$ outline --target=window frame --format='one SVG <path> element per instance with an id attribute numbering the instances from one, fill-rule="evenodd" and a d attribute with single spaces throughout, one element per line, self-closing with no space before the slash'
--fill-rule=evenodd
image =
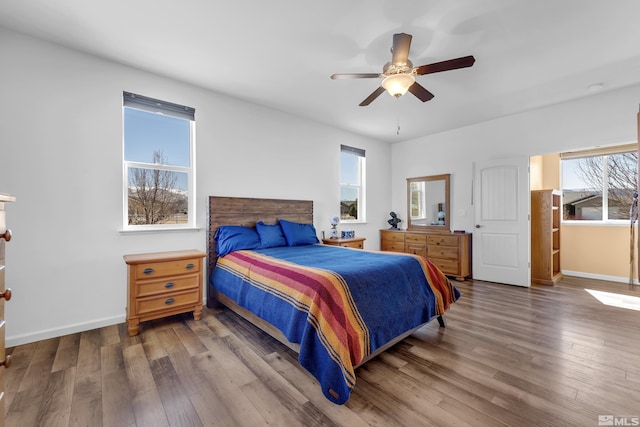
<path id="1" fill-rule="evenodd" d="M 195 179 L 196 153 L 195 109 L 123 91 L 122 120 L 122 149 L 123 171 L 122 190 L 123 198 L 122 221 L 122 231 L 160 231 L 196 229 L 196 183 Z M 154 103 L 159 106 L 155 112 L 168 116 L 189 121 L 189 166 L 183 166 L 132 161 L 125 160 L 126 137 L 125 132 L 125 108 L 132 108 L 153 114 L 152 108 L 146 108 L 142 102 L 139 109 L 135 102 L 128 106 L 125 97 L 131 96 L 149 104 Z M 129 224 L 129 171 L 134 168 L 185 173 L 187 177 L 187 222 L 182 224 Z M 184 114 L 181 110 L 185 110 L 189 114 Z"/>
<path id="2" fill-rule="evenodd" d="M 413 207 L 414 198 L 414 194 L 418 193 L 417 202 L 419 211 L 417 215 L 413 215 L 413 209 L 410 210 L 409 214 L 412 220 L 419 218 L 426 218 L 426 207 L 424 195 L 425 193 L 425 185 L 426 181 L 419 182 L 410 182 L 410 203 Z M 421 187 L 416 190 L 412 189 L 414 185 Z"/>
<path id="3" fill-rule="evenodd" d="M 561 204 L 563 211 L 561 217 L 561 223 L 569 225 L 589 225 L 593 226 L 612 225 L 628 225 L 631 219 L 609 219 L 609 157 L 620 154 L 637 153 L 639 148 L 636 143 L 627 144 L 573 152 L 560 153 L 560 178 Z M 583 159 L 589 157 L 598 157 L 602 159 L 603 166 L 602 179 L 602 219 L 564 219 L 564 195 L 565 189 L 563 183 L 563 173 L 564 161 L 569 160 Z"/>
<path id="4" fill-rule="evenodd" d="M 354 156 L 358 159 L 357 168 L 357 175 L 359 179 L 359 184 L 345 183 L 342 182 L 342 157 L 340 160 L 339 197 L 339 201 L 338 210 L 340 218 L 340 222 L 345 224 L 366 223 L 366 154 L 365 150 L 345 145 L 340 145 L 340 155 L 345 154 Z M 341 211 L 342 195 L 342 189 L 356 190 L 358 205 L 358 219 L 342 219 Z"/>

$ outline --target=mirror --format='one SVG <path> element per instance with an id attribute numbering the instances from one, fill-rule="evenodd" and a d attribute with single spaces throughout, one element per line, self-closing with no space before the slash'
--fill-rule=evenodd
<path id="1" fill-rule="evenodd" d="M 440 175 L 426 176 L 407 179 L 408 221 L 408 230 L 426 230 L 448 232 L 450 229 L 450 199 L 449 195 L 450 183 L 450 174 L 444 174 Z"/>

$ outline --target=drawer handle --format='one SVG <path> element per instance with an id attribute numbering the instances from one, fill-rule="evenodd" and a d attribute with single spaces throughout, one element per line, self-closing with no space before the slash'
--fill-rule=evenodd
<path id="1" fill-rule="evenodd" d="M 168 289 L 170 289 L 174 287 L 175 285 L 175 283 L 171 282 L 169 282 L 165 284 L 165 288 Z"/>
<path id="2" fill-rule="evenodd" d="M 187 264 L 186 264 L 185 268 L 189 270 L 195 268 L 195 264 L 191 263 Z"/>
<path id="3" fill-rule="evenodd" d="M 4 233 L 1 236 L 0 234 L 0 238 L 4 238 L 6 242 L 9 242 L 11 240 L 12 234 L 11 230 L 10 229 L 6 229 Z"/>
<path id="4" fill-rule="evenodd" d="M 6 355 L 5 360 L 4 360 L 0 362 L 0 366 L 4 366 L 8 369 L 11 365 L 12 359 L 11 355 Z"/>
<path id="5" fill-rule="evenodd" d="M 143 274 L 148 275 L 153 273 L 154 271 L 154 269 L 152 268 L 146 268 L 143 270 Z"/>
<path id="6" fill-rule="evenodd" d="M 11 300 L 12 292 L 10 288 L 8 288 L 1 294 L 0 295 L 0 299 L 4 298 L 7 301 Z"/>
<path id="7" fill-rule="evenodd" d="M 165 303 L 166 305 L 170 305 L 174 303 L 175 301 L 175 299 L 173 298 L 167 298 L 165 301 Z"/>

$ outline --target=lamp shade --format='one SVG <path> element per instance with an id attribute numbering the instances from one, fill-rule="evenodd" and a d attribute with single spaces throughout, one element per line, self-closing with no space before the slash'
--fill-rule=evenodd
<path id="1" fill-rule="evenodd" d="M 404 95 L 412 84 L 416 81 L 412 74 L 406 74 L 402 73 L 400 74 L 393 74 L 385 78 L 382 83 L 382 87 L 392 96 L 397 97 Z"/>

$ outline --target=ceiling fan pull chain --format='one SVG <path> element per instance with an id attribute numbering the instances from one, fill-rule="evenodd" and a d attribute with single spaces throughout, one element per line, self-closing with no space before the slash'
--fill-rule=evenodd
<path id="1" fill-rule="evenodd" d="M 400 126 L 399 109 L 399 97 L 396 97 L 397 118 L 397 135 L 401 134 L 400 133 Z"/>

